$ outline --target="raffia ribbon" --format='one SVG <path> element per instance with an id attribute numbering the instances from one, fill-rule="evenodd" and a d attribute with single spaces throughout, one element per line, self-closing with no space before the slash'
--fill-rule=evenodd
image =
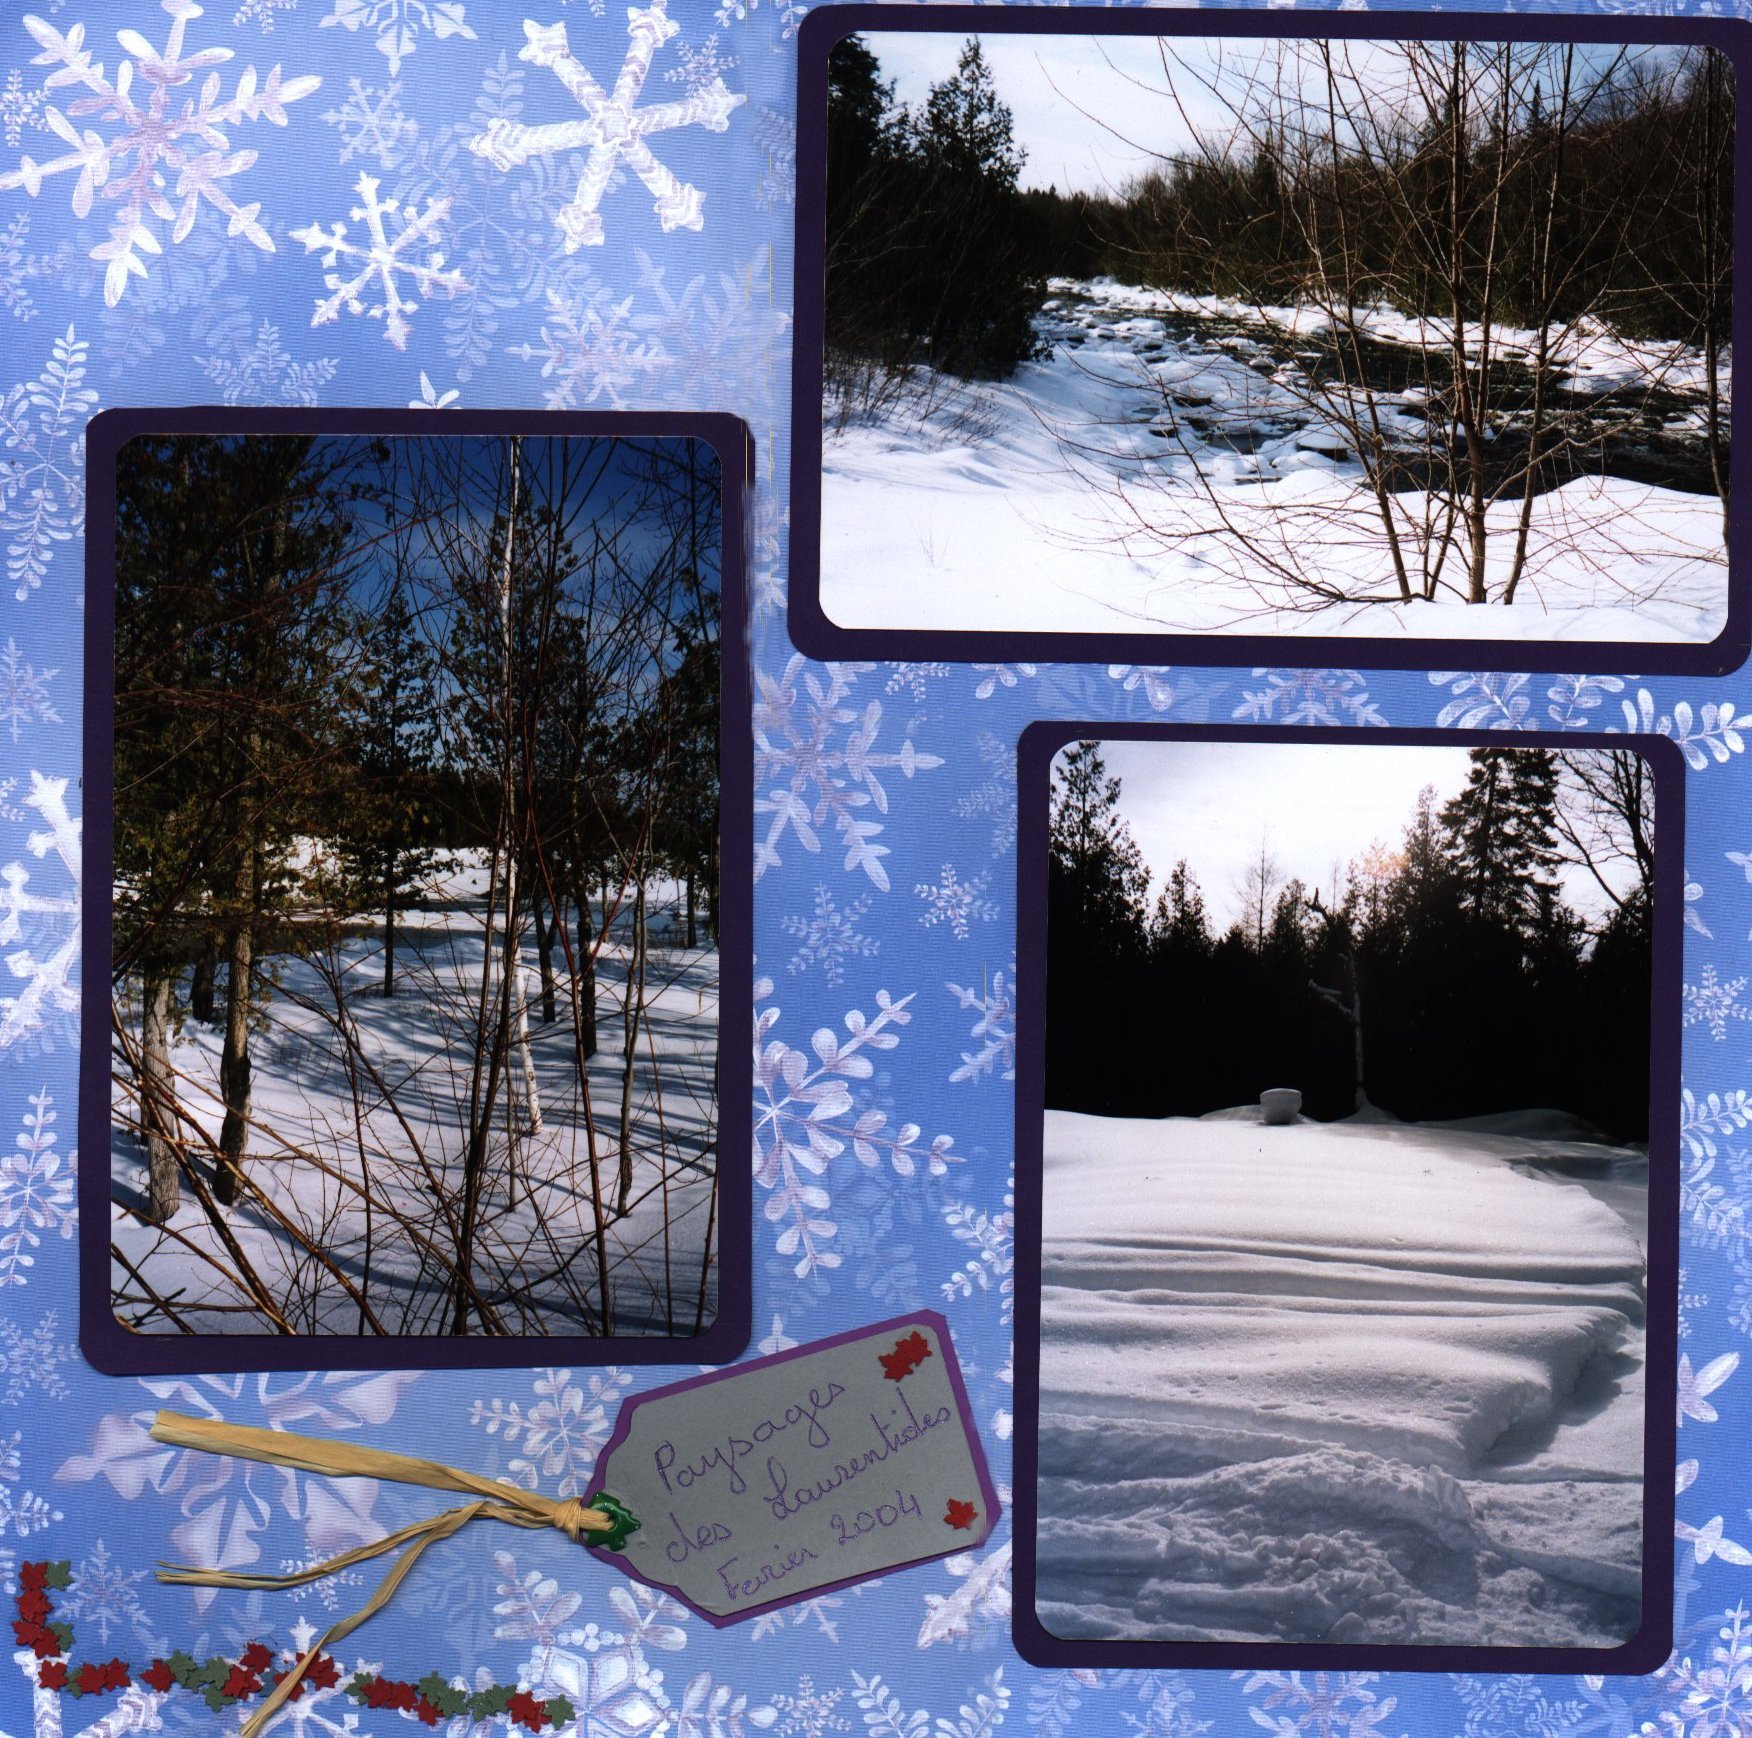
<path id="1" fill-rule="evenodd" d="M 326 1476 L 356 1476 L 472 1494 L 477 1499 L 296 1572 L 282 1575 L 256 1575 L 184 1566 L 162 1566 L 156 1573 L 160 1583 L 252 1590 L 283 1590 L 317 1580 L 357 1564 L 401 1549 L 402 1554 L 362 1608 L 334 1623 L 299 1659 L 242 1729 L 242 1738 L 255 1738 L 295 1690 L 317 1656 L 358 1628 L 387 1604 L 425 1549 L 483 1518 L 527 1529 L 556 1528 L 575 1542 L 617 1550 L 640 1523 L 614 1498 L 602 1492 L 587 1500 L 555 1499 L 440 1463 L 347 1441 L 331 1441 L 160 1410 L 149 1433 L 155 1440 L 178 1447 L 242 1458 Z"/>

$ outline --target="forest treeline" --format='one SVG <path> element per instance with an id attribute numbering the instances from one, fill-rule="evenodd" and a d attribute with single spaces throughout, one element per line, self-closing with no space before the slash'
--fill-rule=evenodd
<path id="1" fill-rule="evenodd" d="M 1307 1116 L 1336 1120 L 1368 1104 L 1410 1122 L 1550 1106 L 1587 1118 L 1621 1141 L 1647 1139 L 1654 808 L 1646 763 L 1628 751 L 1473 750 L 1463 791 L 1441 806 L 1427 790 L 1396 844 L 1371 846 L 1324 891 L 1279 875 L 1264 844 L 1241 889 L 1244 916 L 1219 933 L 1186 859 L 1169 867 L 1154 905 L 1145 903 L 1152 878 L 1121 811 L 1121 781 L 1108 775 L 1098 743 L 1085 741 L 1062 754 L 1053 777 L 1048 888 L 1046 1102 L 1053 1107 L 1114 1116 L 1194 1115 L 1255 1101 L 1268 1086 L 1300 1088 Z M 1566 861 L 1591 877 L 1606 911 L 1590 925 L 1563 898 L 1556 871 Z"/>
<path id="2" fill-rule="evenodd" d="M 1185 132 L 1182 103 L 1222 110 L 1223 122 L 1111 197 L 1019 188 L 1025 155 L 976 38 L 964 47 L 956 72 L 907 110 L 865 41 L 852 35 L 832 49 L 829 71 L 826 324 L 829 387 L 864 398 L 917 364 L 966 378 L 1002 378 L 1033 353 L 1032 321 L 1052 276 L 1094 277 L 1272 305 L 1389 305 L 1403 312 L 1534 326 L 1592 315 L 1631 335 L 1684 341 L 1717 356 L 1729 341 L 1735 90 L 1730 62 L 1713 48 L 1658 51 L 1556 43 L 1348 43 L 1344 40 L 1227 45 L 1222 73 L 1179 64 L 1165 40 L 1161 97 L 1164 137 Z"/>
<path id="3" fill-rule="evenodd" d="M 634 463 L 614 441 L 177 436 L 136 438 L 121 450 L 117 483 L 113 972 L 121 1066 L 150 1162 L 152 1217 L 174 1213 L 184 1184 L 222 1206 L 239 1197 L 251 1121 L 251 1039 L 277 986 L 277 959 L 334 946 L 338 935 L 380 936 L 382 956 L 358 990 L 394 995 L 403 919 L 424 898 L 441 852 L 470 852 L 490 882 L 478 895 L 488 951 L 534 938 L 544 1019 L 556 1020 L 556 979 L 577 1025 L 578 1072 L 595 1049 L 597 913 L 642 907 L 647 879 L 669 876 L 684 885 L 687 941 L 716 925 L 718 875 L 718 492 L 715 460 L 689 443 L 654 444 Z M 205 1152 L 181 1108 L 169 1044 L 185 1019 L 220 1026 L 223 1127 Z M 484 979 L 467 1144 L 474 1164 L 511 1065 L 512 977 L 489 999 Z"/>

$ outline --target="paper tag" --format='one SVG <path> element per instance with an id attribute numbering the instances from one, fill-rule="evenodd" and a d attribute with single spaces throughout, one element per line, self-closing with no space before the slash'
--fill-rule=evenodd
<path id="1" fill-rule="evenodd" d="M 976 1546 L 992 1532 L 997 1505 L 943 1317 L 925 1310 L 636 1397 L 624 1405 L 589 1489 L 609 1491 L 640 1520 L 640 1527 L 612 1557 L 642 1582 L 666 1591 L 715 1624 L 726 1624 L 859 1580 Z"/>

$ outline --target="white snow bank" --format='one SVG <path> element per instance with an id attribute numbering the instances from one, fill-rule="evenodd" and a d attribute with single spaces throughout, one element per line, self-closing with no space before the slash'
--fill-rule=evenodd
<path id="1" fill-rule="evenodd" d="M 1400 1125 L 1261 1125 L 1209 1119 L 1112 1119 L 1048 1112 L 1043 1197 L 1039 1607 L 1043 1623 L 1064 1636 L 1614 1645 L 1635 1628 L 1640 1554 L 1642 1254 L 1634 1208 L 1539 1171 L 1538 1140 Z"/>
<path id="2" fill-rule="evenodd" d="M 1525 568 L 1514 603 L 1465 604 L 1465 551 L 1449 553 L 1435 599 L 1402 603 L 1380 508 L 1339 426 L 1323 426 L 1291 362 L 1272 367 L 1251 339 L 1177 340 L 1146 310 L 1211 300 L 1100 284 L 1081 292 L 1129 299 L 1110 319 L 1048 303 L 1042 329 L 1056 336 L 1050 354 L 1001 383 L 949 384 L 920 375 L 919 393 L 826 436 L 822 457 L 821 602 L 829 618 L 846 627 L 1063 632 L 1306 633 L 1427 638 L 1704 642 L 1726 623 L 1727 568 L 1717 499 L 1609 475 L 1579 476 L 1532 501 Z M 1503 590 L 1518 537 L 1519 501 L 1509 497 L 1488 508 L 1486 584 L 1493 599 Z M 1419 490 L 1388 496 L 1395 532 L 1411 555 L 1448 520 L 1441 503 Z M 1637 360 L 1637 346 L 1602 332 L 1571 359 L 1604 392 Z M 1428 407 L 1411 387 L 1376 401 L 1387 437 L 1417 444 Z M 1690 389 L 1692 364 L 1674 356 L 1660 363 L 1675 390 Z M 1404 321 L 1381 315 L 1382 341 L 1413 341 Z M 1280 310 L 1286 330 L 1296 330 L 1297 310 Z"/>

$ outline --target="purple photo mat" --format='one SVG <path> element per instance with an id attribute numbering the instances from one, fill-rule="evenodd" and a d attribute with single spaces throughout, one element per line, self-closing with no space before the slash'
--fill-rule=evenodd
<path id="1" fill-rule="evenodd" d="M 777 1366 L 852 1342 L 883 1338 L 923 1323 L 936 1333 L 956 1405 L 957 1417 L 974 1466 L 984 1506 L 982 1527 L 944 1549 L 891 1565 L 879 1573 L 885 1575 L 960 1552 L 974 1550 L 989 1537 L 997 1522 L 1001 1507 L 972 1418 L 972 1411 L 946 1318 L 936 1311 L 924 1309 L 810 1342 L 721 1371 L 707 1373 L 637 1395 L 623 1403 L 611 1435 L 598 1456 L 587 1490 L 592 1496 L 614 1486 L 610 1470 L 614 1452 L 629 1437 L 631 1416 L 638 1407 L 682 1392 L 727 1381 L 750 1372 Z M 625 1558 L 602 1549 L 601 1554 L 630 1578 L 674 1598 L 715 1628 L 727 1628 L 756 1616 L 876 1578 L 868 1575 L 848 1577 L 786 1597 L 778 1597 L 730 1615 L 715 1614 L 691 1603 L 676 1587 L 637 1573 Z"/>
<path id="2" fill-rule="evenodd" d="M 1170 664 L 1266 666 L 1283 662 L 1291 643 L 1296 663 L 1364 668 L 1445 668 L 1551 672 L 1623 672 L 1720 675 L 1738 668 L 1752 649 L 1752 516 L 1739 509 L 1730 516 L 1727 619 L 1716 640 L 1699 645 L 1614 641 L 1399 639 L 1312 635 L 847 628 L 829 619 L 820 601 L 821 497 L 828 56 L 835 42 L 862 31 L 968 34 L 1052 34 L 1615 42 L 1712 46 L 1729 56 L 1741 84 L 1752 75 L 1752 24 L 1730 19 L 1379 11 L 1287 15 L 1275 9 L 1126 9 L 855 3 L 818 8 L 799 28 L 794 353 L 791 444 L 788 627 L 796 646 L 813 658 L 931 661 L 1131 663 L 1141 658 Z M 1736 136 L 1733 251 L 1737 278 L 1752 276 L 1752 140 L 1743 126 Z M 1731 413 L 1730 503 L 1752 500 L 1752 442 L 1741 437 L 1741 413 Z M 1733 347 L 1752 356 L 1752 298 L 1740 295 L 1733 312 Z"/>
<path id="3" fill-rule="evenodd" d="M 1645 758 L 1654 777 L 1658 816 L 1651 970 L 1650 1139 L 1640 1628 L 1626 1643 L 1607 1648 L 1065 1639 L 1048 1631 L 1036 1616 L 1043 1114 L 1045 1107 L 1045 962 L 1048 807 L 1052 756 L 1066 744 L 1083 739 L 1152 741 L 1501 747 L 1503 737 L 1459 730 L 1244 728 L 1049 721 L 1028 726 L 1019 743 L 1016 1154 L 1015 1470 L 1013 1491 L 1015 1592 L 1011 1630 L 1018 1653 L 1033 1665 L 1068 1667 L 1528 1673 L 1648 1673 L 1667 1662 L 1673 1642 L 1672 1547 L 1675 1499 L 1678 1294 L 1681 929 L 1683 904 L 1684 760 L 1675 742 L 1660 736 L 1627 735 L 1611 741 Z M 1514 736 L 1515 747 L 1576 749 L 1577 739 L 1548 731 Z"/>
<path id="4" fill-rule="evenodd" d="M 111 1082 L 107 1009 L 111 962 L 114 580 L 117 454 L 129 439 L 148 434 L 450 436 L 700 440 L 718 455 L 722 489 L 720 737 L 720 1057 L 746 1057 L 752 1040 L 752 887 L 736 868 L 752 859 L 753 756 L 747 586 L 747 494 L 754 471 L 753 437 L 741 419 L 718 413 L 370 410 L 179 407 L 105 410 L 87 424 L 87 590 L 85 636 L 83 966 L 86 984 L 104 986 L 102 1001 L 87 1000 L 81 1027 L 78 1124 L 85 1159 L 78 1174 L 81 1352 L 94 1368 L 109 1375 L 406 1368 L 522 1367 L 562 1361 L 580 1365 L 731 1361 L 747 1347 L 752 1322 L 752 1128 L 746 1116 L 720 1113 L 718 1132 L 718 1310 L 710 1327 L 693 1336 L 138 1335 L 125 1330 L 112 1311 L 109 1248 Z"/>

